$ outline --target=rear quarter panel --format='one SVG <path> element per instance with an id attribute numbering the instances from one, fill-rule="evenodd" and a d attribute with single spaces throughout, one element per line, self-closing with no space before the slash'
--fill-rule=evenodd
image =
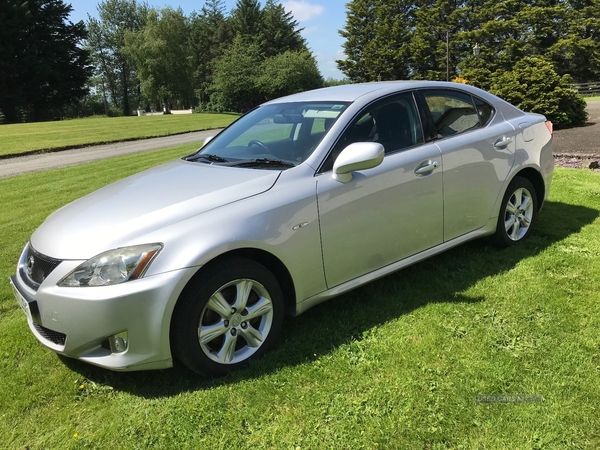
<path id="1" fill-rule="evenodd" d="M 552 136 L 545 123 L 546 119 L 543 115 L 531 113 L 525 113 L 508 121 L 519 131 L 516 136 L 516 142 L 515 159 L 513 167 L 504 184 L 501 194 L 498 198 L 494 210 L 496 214 L 492 217 L 497 217 L 499 212 L 500 204 L 508 185 L 512 179 L 524 170 L 531 168 L 540 174 L 543 180 L 543 195 L 537 198 L 540 208 L 549 195 L 554 170 L 553 145 Z"/>

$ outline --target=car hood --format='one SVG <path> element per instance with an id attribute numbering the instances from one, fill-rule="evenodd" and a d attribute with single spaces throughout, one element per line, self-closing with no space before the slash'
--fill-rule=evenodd
<path id="1" fill-rule="evenodd" d="M 277 171 L 226 167 L 179 160 L 137 174 L 105 187 L 71 203 L 51 214 L 32 236 L 31 244 L 38 252 L 57 259 L 87 259 L 107 250 L 127 245 L 148 233 L 217 207 L 262 193 L 273 186 L 281 172 Z"/>

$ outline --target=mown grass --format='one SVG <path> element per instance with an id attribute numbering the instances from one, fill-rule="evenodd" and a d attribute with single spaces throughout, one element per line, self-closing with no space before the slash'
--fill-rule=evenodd
<path id="1" fill-rule="evenodd" d="M 53 150 L 88 145 L 170 135 L 188 132 L 225 127 L 239 116 L 235 114 L 184 114 L 178 115 L 146 116 L 142 117 L 88 118 L 52 122 L 28 123 L 21 124 L 0 125 L 0 156 L 23 154 L 44 150 Z"/>
<path id="2" fill-rule="evenodd" d="M 190 449 L 271 448 L 275 449 L 504 448 L 598 448 L 600 444 L 600 293 L 597 282 L 600 271 L 600 175 L 585 170 L 557 169 L 551 198 L 540 215 L 535 232 L 527 242 L 508 250 L 498 250 L 483 241 L 473 242 L 392 275 L 312 309 L 300 317 L 286 319 L 279 347 L 249 368 L 218 380 L 202 379 L 180 367 L 159 372 L 115 373 L 58 357 L 41 346 L 29 332 L 6 280 L 31 232 L 55 208 L 113 180 L 193 150 L 190 146 L 123 157 L 64 169 L 0 180 L 0 280 L 0 374 L 0 442 L 7 448 L 143 448 Z M 533 394 L 543 396 L 542 403 L 477 403 L 477 394 Z"/>
<path id="3" fill-rule="evenodd" d="M 600 96 L 584 96 L 584 98 L 587 102 L 594 101 L 600 101 Z"/>

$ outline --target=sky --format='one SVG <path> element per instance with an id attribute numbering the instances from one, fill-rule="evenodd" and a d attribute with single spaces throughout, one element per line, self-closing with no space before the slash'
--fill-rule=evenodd
<path id="1" fill-rule="evenodd" d="M 302 33 L 315 57 L 322 75 L 326 78 L 342 79 L 343 75 L 336 67 L 335 60 L 343 58 L 342 49 L 343 39 L 337 31 L 344 27 L 346 16 L 346 4 L 348 0 L 281 0 L 280 2 L 287 10 L 292 12 L 300 27 L 305 29 Z M 71 21 L 76 22 L 80 20 L 87 21 L 89 15 L 97 18 L 97 5 L 100 0 L 65 0 L 65 3 L 71 3 L 73 10 L 70 17 Z M 175 9 L 181 8 L 187 17 L 194 11 L 199 12 L 204 4 L 204 0 L 145 0 L 152 7 L 159 9 L 165 6 L 169 6 Z M 228 14 L 235 6 L 236 0 L 225 0 L 225 7 Z M 138 0 L 141 4 L 144 0 Z M 264 6 L 264 0 L 260 2 Z"/>

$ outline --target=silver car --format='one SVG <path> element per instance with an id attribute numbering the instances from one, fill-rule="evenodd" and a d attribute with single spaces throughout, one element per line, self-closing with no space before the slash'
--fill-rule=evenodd
<path id="1" fill-rule="evenodd" d="M 193 154 L 116 182 L 57 210 L 37 229 L 25 247 L 10 283 L 37 340 L 55 352 L 116 371 L 170 368 L 175 357 L 197 373 L 222 375 L 262 356 L 276 340 L 285 315 L 297 315 L 326 300 L 467 241 L 489 235 L 500 247 L 515 244 L 527 238 L 550 189 L 553 170 L 552 125 L 542 115 L 526 113 L 477 88 L 453 83 L 409 81 L 346 85 L 307 92 L 267 102 L 236 121 Z"/>

